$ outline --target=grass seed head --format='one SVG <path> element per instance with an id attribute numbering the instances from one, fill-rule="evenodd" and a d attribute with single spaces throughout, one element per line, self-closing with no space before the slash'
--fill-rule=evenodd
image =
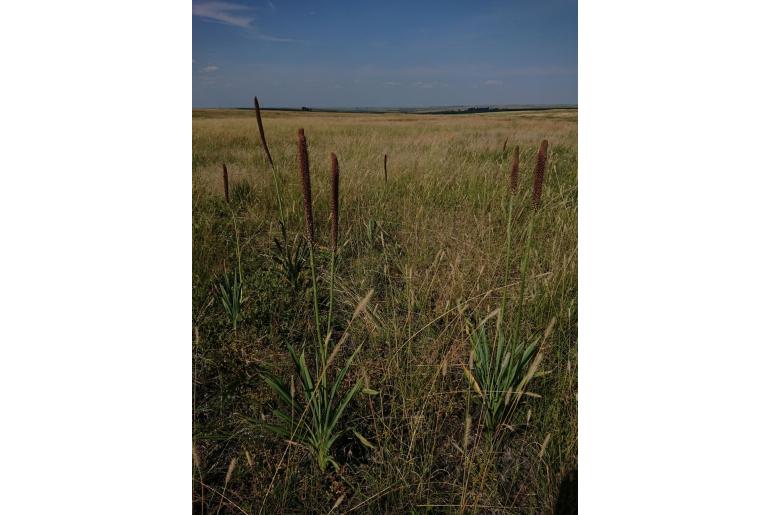
<path id="1" fill-rule="evenodd" d="M 237 461 L 237 457 L 234 457 L 230 462 L 226 475 L 225 480 L 225 484 L 229 483 L 232 477 Z"/>
<path id="2" fill-rule="evenodd" d="M 388 158 L 387 154 L 384 154 L 383 164 L 384 166 L 384 174 L 385 180 L 387 183 L 387 164 Z"/>
<path id="3" fill-rule="evenodd" d="M 472 417 L 470 415 L 466 415 L 465 424 L 463 441 L 463 445 L 464 451 L 468 449 L 470 441 L 472 421 Z"/>
<path id="4" fill-rule="evenodd" d="M 199 469 L 201 468 L 201 461 L 197 449 L 195 445 L 193 445 L 192 448 L 192 452 L 193 462 L 195 466 Z"/>
<path id="5" fill-rule="evenodd" d="M 339 167 L 337 157 L 335 153 L 330 153 L 331 165 L 331 202 L 332 224 L 332 251 L 336 252 L 337 247 L 338 233 L 339 203 Z"/>
<path id="6" fill-rule="evenodd" d="M 271 166 L 273 166 L 273 161 L 271 155 L 269 151 L 264 132 L 260 109 L 257 97 L 254 97 L 254 102 L 257 121 L 260 138 L 262 146 L 266 154 L 268 160 Z"/>
<path id="7" fill-rule="evenodd" d="M 534 177 L 533 198 L 533 205 L 536 209 L 540 206 L 542 193 L 542 188 L 544 179 L 544 175 L 547 156 L 548 144 L 548 140 L 542 140 L 538 153 Z"/>
<path id="8" fill-rule="evenodd" d="M 298 131 L 298 138 L 297 142 L 300 178 L 304 202 L 304 206 L 306 226 L 306 233 L 308 240 L 311 245 L 314 243 L 314 228 L 312 208 L 311 183 L 310 177 L 308 151 L 306 138 L 304 133 L 304 129 L 300 128 Z"/>

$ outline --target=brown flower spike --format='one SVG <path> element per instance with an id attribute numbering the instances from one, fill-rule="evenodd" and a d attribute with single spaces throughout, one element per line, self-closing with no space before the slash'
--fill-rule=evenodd
<path id="1" fill-rule="evenodd" d="M 229 198 L 229 189 L 228 172 L 225 163 L 222 164 L 223 172 L 223 177 L 224 195 L 226 200 L 229 204 L 230 199 Z"/>
<path id="2" fill-rule="evenodd" d="M 254 99 L 254 103 L 259 133 L 262 146 L 266 154 L 268 160 L 271 166 L 273 166 L 273 161 L 271 155 L 269 151 L 264 132 L 261 115 L 260 109 L 257 97 L 255 95 Z"/>
<path id="3" fill-rule="evenodd" d="M 304 133 L 304 129 L 300 128 L 297 135 L 298 158 L 299 162 L 300 179 L 304 202 L 304 206 L 306 226 L 306 233 L 308 240 L 311 245 L 314 243 L 314 228 L 312 208 L 311 183 L 310 177 L 308 151 L 306 138 Z"/>
<path id="4" fill-rule="evenodd" d="M 510 189 L 511 193 L 515 193 L 517 188 L 518 183 L 519 169 L 519 160 L 520 152 L 518 144 L 514 149 L 513 156 L 513 160 L 510 175 Z"/>
<path id="5" fill-rule="evenodd" d="M 388 158 L 387 154 L 384 154 L 384 162 L 383 160 L 384 168 L 384 172 L 385 182 L 387 182 L 387 162 Z"/>
<path id="6" fill-rule="evenodd" d="M 331 202 L 332 224 L 332 251 L 336 253 L 338 236 L 339 201 L 339 167 L 337 157 L 335 153 L 330 153 L 331 165 Z"/>
<path id="7" fill-rule="evenodd" d="M 533 195 L 533 205 L 536 209 L 540 206 L 546 161 L 547 157 L 548 144 L 548 140 L 543 140 L 541 143 L 538 154 L 534 176 Z"/>

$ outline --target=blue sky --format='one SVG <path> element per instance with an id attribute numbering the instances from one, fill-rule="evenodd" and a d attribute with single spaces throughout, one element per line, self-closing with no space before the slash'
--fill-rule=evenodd
<path id="1" fill-rule="evenodd" d="M 192 69 L 193 107 L 228 107 L 249 106 L 255 94 L 265 107 L 402 107 L 489 104 L 577 104 L 577 0 L 445 1 L 322 1 L 238 0 L 216 1 L 194 0 L 192 5 L 193 43 Z"/>

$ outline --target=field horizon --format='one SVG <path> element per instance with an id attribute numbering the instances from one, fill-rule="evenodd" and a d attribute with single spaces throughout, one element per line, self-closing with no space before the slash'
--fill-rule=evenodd
<path id="1" fill-rule="evenodd" d="M 260 106 L 261 111 L 290 111 L 332 113 L 338 112 L 343 113 L 377 114 L 392 113 L 417 114 L 472 114 L 500 112 L 540 111 L 563 110 L 578 110 L 578 105 L 574 104 L 480 104 L 435 105 L 413 106 L 317 106 L 310 105 L 293 107 L 289 106 Z M 253 106 L 211 107 L 193 106 L 192 111 L 204 111 L 219 110 L 226 111 L 253 110 Z"/>

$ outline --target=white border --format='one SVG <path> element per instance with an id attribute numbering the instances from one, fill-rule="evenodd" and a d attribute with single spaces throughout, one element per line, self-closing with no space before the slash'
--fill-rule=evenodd
<path id="1" fill-rule="evenodd" d="M 767 511 L 768 415 L 770 340 L 766 326 L 770 282 L 768 242 L 768 91 L 768 8 L 762 3 L 741 1 L 725 3 L 682 1 L 625 2 L 580 0 L 579 17 L 579 503 L 585 514 L 715 513 L 757 513 Z"/>
<path id="2" fill-rule="evenodd" d="M 187 513 L 190 508 L 190 82 L 191 28 L 189 3 L 138 1 L 118 4 L 92 1 L 8 3 L 0 20 L 3 175 L 0 211 L 3 239 L 2 352 L 0 372 L 3 509 L 10 513 L 76 511 L 82 513 Z M 764 510 L 768 458 L 767 371 L 770 356 L 767 332 L 768 253 L 767 77 L 768 13 L 764 4 L 744 1 L 724 3 L 650 1 L 642 3 L 580 0 L 580 239 L 579 243 L 580 349 L 580 507 L 587 513 L 752 513 Z"/>
<path id="3" fill-rule="evenodd" d="M 2 125 L 2 198 L 0 208 L 3 239 L 2 326 L 0 368 L 2 462 L 0 481 L 4 513 L 190 513 L 191 321 L 190 306 L 191 250 L 191 83 L 190 79 L 191 27 L 189 2 L 126 1 L 5 2 L 0 22 Z"/>

